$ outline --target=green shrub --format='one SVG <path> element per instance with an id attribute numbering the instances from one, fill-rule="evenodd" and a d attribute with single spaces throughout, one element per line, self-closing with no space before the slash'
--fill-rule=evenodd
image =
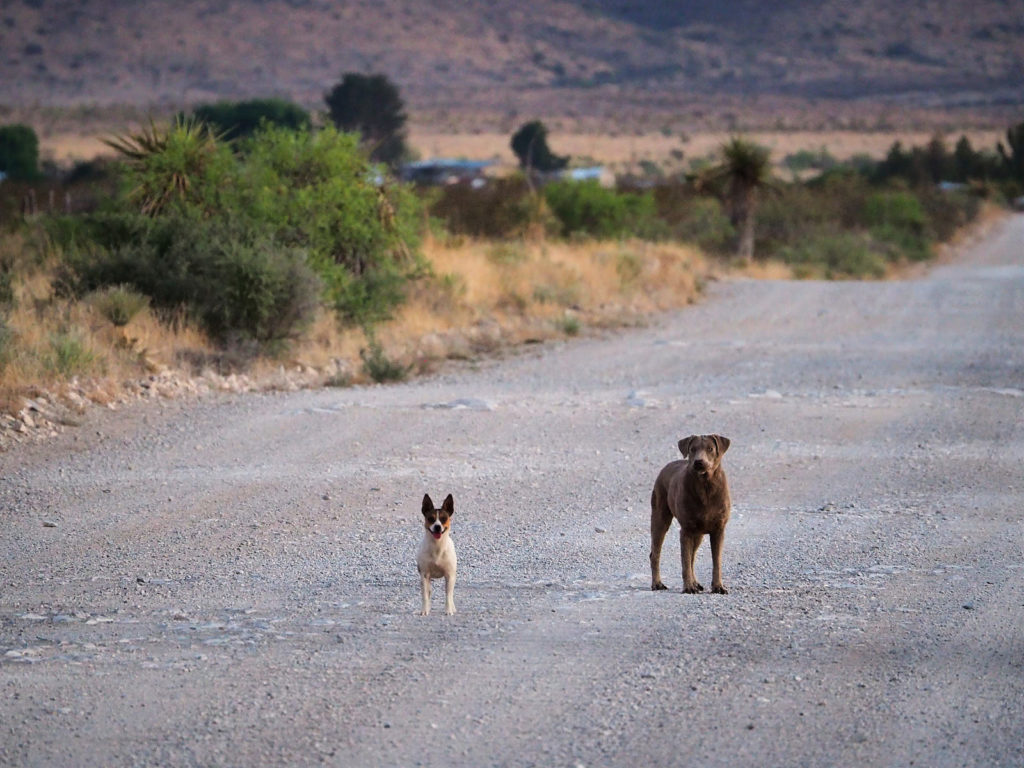
<path id="1" fill-rule="evenodd" d="M 149 303 L 148 297 L 123 284 L 108 287 L 95 292 L 89 298 L 90 302 L 99 313 L 116 327 L 126 326 L 136 315 L 147 307 Z"/>
<path id="2" fill-rule="evenodd" d="M 124 189 L 109 211 L 77 219 L 59 219 L 50 226 L 54 239 L 68 251 L 68 285 L 76 292 L 124 283 L 151 297 L 155 307 L 188 306 L 214 337 L 226 341 L 242 335 L 262 342 L 291 337 L 313 312 L 315 285 L 345 323 L 366 324 L 385 319 L 404 298 L 407 281 L 423 272 L 424 264 L 417 251 L 421 218 L 419 201 L 404 187 L 386 184 L 359 146 L 358 138 L 329 128 L 313 133 L 266 125 L 239 145 L 245 150 L 235 154 L 204 126 L 181 119 L 169 129 L 151 128 L 111 142 L 124 156 Z"/>
<path id="3" fill-rule="evenodd" d="M 248 337 L 262 343 L 292 338 L 312 317 L 318 304 L 321 283 L 306 263 L 304 252 L 294 247 L 283 247 L 244 229 L 242 224 L 226 225 L 221 222 L 198 222 L 185 219 L 166 217 L 145 227 L 143 241 L 112 242 L 109 247 L 93 246 L 68 250 L 60 282 L 65 290 L 79 295 L 113 286 L 128 286 L 150 298 L 155 307 L 170 310 L 185 307 L 215 339 L 226 342 Z M 137 231 L 129 226 L 122 231 Z"/>
<path id="4" fill-rule="evenodd" d="M 122 205 L 124 210 L 140 212 L 148 216 L 157 216 L 167 212 L 177 215 L 208 216 L 219 211 L 221 192 L 232 188 L 237 162 L 226 145 L 218 142 L 214 133 L 205 125 L 194 120 L 178 118 L 170 127 L 164 129 L 151 122 L 147 128 L 105 141 L 125 158 L 120 170 L 124 186 Z"/>
<path id="5" fill-rule="evenodd" d="M 955 191 L 930 190 L 917 195 L 928 219 L 928 228 L 939 242 L 949 241 L 958 229 L 967 225 L 977 217 L 981 202 L 977 194 Z"/>
<path id="6" fill-rule="evenodd" d="M 96 357 L 88 348 L 82 337 L 81 332 L 76 329 L 66 329 L 52 335 L 50 339 L 50 348 L 44 363 L 48 369 L 59 376 L 66 377 L 85 372 L 91 369 L 96 362 Z"/>
<path id="7" fill-rule="evenodd" d="M 377 341 L 371 338 L 368 349 L 364 349 L 359 352 L 364 372 L 374 381 L 378 383 L 401 381 L 407 377 L 411 368 L 388 358 Z"/>
<path id="8" fill-rule="evenodd" d="M 558 320 L 557 325 L 560 331 L 569 336 L 575 336 L 579 334 L 581 329 L 581 322 L 575 315 L 567 314 Z"/>
<path id="9" fill-rule="evenodd" d="M 39 162 L 38 139 L 34 130 L 29 126 L 21 124 L 0 126 L 0 172 L 4 172 L 11 181 L 31 181 L 39 178 Z"/>
<path id="10" fill-rule="evenodd" d="M 381 185 L 380 177 L 359 146 L 358 136 L 328 128 L 312 133 L 268 128 L 246 143 L 246 161 L 228 207 L 232 214 L 264 227 L 276 242 L 306 249 L 310 266 L 319 274 L 325 286 L 326 298 L 346 321 L 358 325 L 387 318 L 403 298 L 406 281 L 422 273 L 425 264 L 417 254 L 423 209 L 409 189 L 400 185 Z"/>
<path id="11" fill-rule="evenodd" d="M 249 243 L 228 239 L 214 256 L 207 286 L 207 295 L 200 309 L 205 327 L 217 338 L 228 339 L 233 335 L 252 338 L 261 342 L 273 342 L 295 337 L 312 320 L 319 302 L 320 282 L 305 263 L 304 253 L 294 249 L 282 249 L 267 241 Z"/>
<path id="12" fill-rule="evenodd" d="M 842 278 L 879 278 L 885 275 L 886 259 L 870 237 L 852 232 L 823 232 L 798 244 L 782 248 L 779 255 L 783 261 L 796 267 L 798 277 L 821 276 L 829 279 Z"/>
<path id="13" fill-rule="evenodd" d="M 715 253 L 723 253 L 731 249 L 736 237 L 736 232 L 720 201 L 714 198 L 694 198 L 687 206 L 683 215 L 674 230 L 674 235 L 683 241 L 696 243 L 703 250 Z"/>
<path id="14" fill-rule="evenodd" d="M 442 221 L 448 232 L 480 238 L 500 239 L 519 237 L 525 234 L 531 222 L 531 210 L 528 198 L 529 191 L 525 181 L 520 176 L 507 179 L 494 179 L 478 190 L 466 185 L 450 185 L 434 192 L 430 204 L 430 213 Z"/>
<path id="15" fill-rule="evenodd" d="M 798 173 L 810 170 L 827 171 L 837 166 L 839 161 L 823 146 L 815 151 L 804 149 L 785 156 L 782 162 L 791 172 Z"/>
<path id="16" fill-rule="evenodd" d="M 898 191 L 886 191 L 870 195 L 865 202 L 864 213 L 867 225 L 871 227 L 892 227 L 909 231 L 920 235 L 924 234 L 927 221 L 925 212 L 918 198 L 912 192 Z"/>
<path id="17" fill-rule="evenodd" d="M 913 193 L 906 191 L 887 191 L 873 194 L 866 199 L 864 210 L 865 221 L 873 237 L 896 248 L 900 255 L 913 261 L 920 261 L 929 258 L 931 254 L 927 217 L 919 199 Z"/>
<path id="18" fill-rule="evenodd" d="M 312 126 L 309 112 L 296 104 L 282 99 L 268 98 L 239 101 L 222 101 L 197 107 L 192 114 L 195 119 L 208 125 L 224 140 L 230 141 L 251 136 L 260 128 L 271 125 L 290 130 L 307 130 Z"/>
<path id="19" fill-rule="evenodd" d="M 594 181 L 577 182 L 562 181 L 550 184 L 544 188 L 544 196 L 552 212 L 559 222 L 562 236 L 581 235 L 604 239 L 631 236 L 653 238 L 666 235 L 665 227 L 657 218 L 654 197 L 649 193 L 638 193 L 604 188 Z"/>

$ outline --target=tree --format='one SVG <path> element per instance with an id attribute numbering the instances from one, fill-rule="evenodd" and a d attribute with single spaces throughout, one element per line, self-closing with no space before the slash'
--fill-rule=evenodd
<path id="1" fill-rule="evenodd" d="M 1003 163 L 1005 171 L 1012 180 L 1024 183 L 1024 123 L 1020 123 L 1006 130 L 1006 146 L 1002 142 L 998 142 L 998 151 Z"/>
<path id="2" fill-rule="evenodd" d="M 929 142 L 922 151 L 923 164 L 931 182 L 937 184 L 948 179 L 954 173 L 952 160 L 947 151 L 941 135 L 936 135 Z"/>
<path id="3" fill-rule="evenodd" d="M 758 193 L 761 188 L 773 186 L 768 149 L 735 136 L 720 148 L 723 161 L 712 169 L 711 175 L 726 182 L 732 223 L 739 232 L 737 254 L 741 261 L 748 262 L 754 257 L 754 226 Z"/>
<path id="4" fill-rule="evenodd" d="M 404 105 L 397 87 L 384 75 L 365 75 L 357 73 L 345 73 L 340 83 L 324 96 L 331 120 L 340 131 L 361 133 L 363 143 L 369 150 L 371 159 L 396 167 L 408 153 L 405 142 L 407 116 L 404 111 Z"/>
<path id="5" fill-rule="evenodd" d="M 980 177 L 983 171 L 981 159 L 975 151 L 966 135 L 962 135 L 955 146 L 953 157 L 956 181 L 963 182 Z"/>
<path id="6" fill-rule="evenodd" d="M 0 172 L 4 173 L 12 180 L 33 180 L 39 177 L 38 158 L 38 140 L 35 132 L 31 127 L 21 124 L 13 124 L 0 127 Z"/>
<path id="7" fill-rule="evenodd" d="M 292 130 L 304 130 L 312 126 L 309 112 L 294 103 L 282 99 L 270 98 L 234 102 L 226 101 L 202 105 L 195 109 L 193 117 L 209 126 L 221 137 L 227 141 L 251 136 L 263 124 L 270 124 Z"/>
<path id="8" fill-rule="evenodd" d="M 555 155 L 547 145 L 547 129 L 541 121 L 537 120 L 523 124 L 511 138 L 511 148 L 518 158 L 521 167 L 528 171 L 533 170 L 544 172 L 561 170 L 567 166 L 570 157 Z"/>

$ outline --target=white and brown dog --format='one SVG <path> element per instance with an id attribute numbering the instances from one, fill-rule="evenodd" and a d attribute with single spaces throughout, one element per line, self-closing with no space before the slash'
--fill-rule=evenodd
<path id="1" fill-rule="evenodd" d="M 456 577 L 457 559 L 454 544 L 450 536 L 451 520 L 454 513 L 454 504 L 452 495 L 448 494 L 439 510 L 435 508 L 429 495 L 425 495 L 422 502 L 422 513 L 424 517 L 425 536 L 417 554 L 417 566 L 421 578 L 422 592 L 422 606 L 421 615 L 430 615 L 431 579 L 444 577 L 446 597 L 445 614 L 450 615 L 456 613 L 453 598 Z"/>

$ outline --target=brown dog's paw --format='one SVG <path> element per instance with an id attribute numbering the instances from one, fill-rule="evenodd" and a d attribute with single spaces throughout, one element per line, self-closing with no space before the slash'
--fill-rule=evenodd
<path id="1" fill-rule="evenodd" d="M 662 582 L 659 582 L 652 584 L 651 589 L 653 591 L 666 590 L 668 589 Z"/>
<path id="2" fill-rule="evenodd" d="M 696 584 L 689 587 L 684 587 L 683 593 L 688 594 L 696 594 L 700 593 L 704 591 L 704 587 L 700 584 Z"/>
<path id="3" fill-rule="evenodd" d="M 729 594 L 728 590 L 723 585 L 719 585 L 712 588 L 712 593 L 719 594 Z"/>

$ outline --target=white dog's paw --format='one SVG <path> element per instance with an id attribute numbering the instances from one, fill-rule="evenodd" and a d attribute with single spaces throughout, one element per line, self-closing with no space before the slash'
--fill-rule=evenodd
<path id="1" fill-rule="evenodd" d="M 446 607 L 445 613 L 450 616 L 455 614 L 456 612 L 454 605 L 453 605 Z"/>

